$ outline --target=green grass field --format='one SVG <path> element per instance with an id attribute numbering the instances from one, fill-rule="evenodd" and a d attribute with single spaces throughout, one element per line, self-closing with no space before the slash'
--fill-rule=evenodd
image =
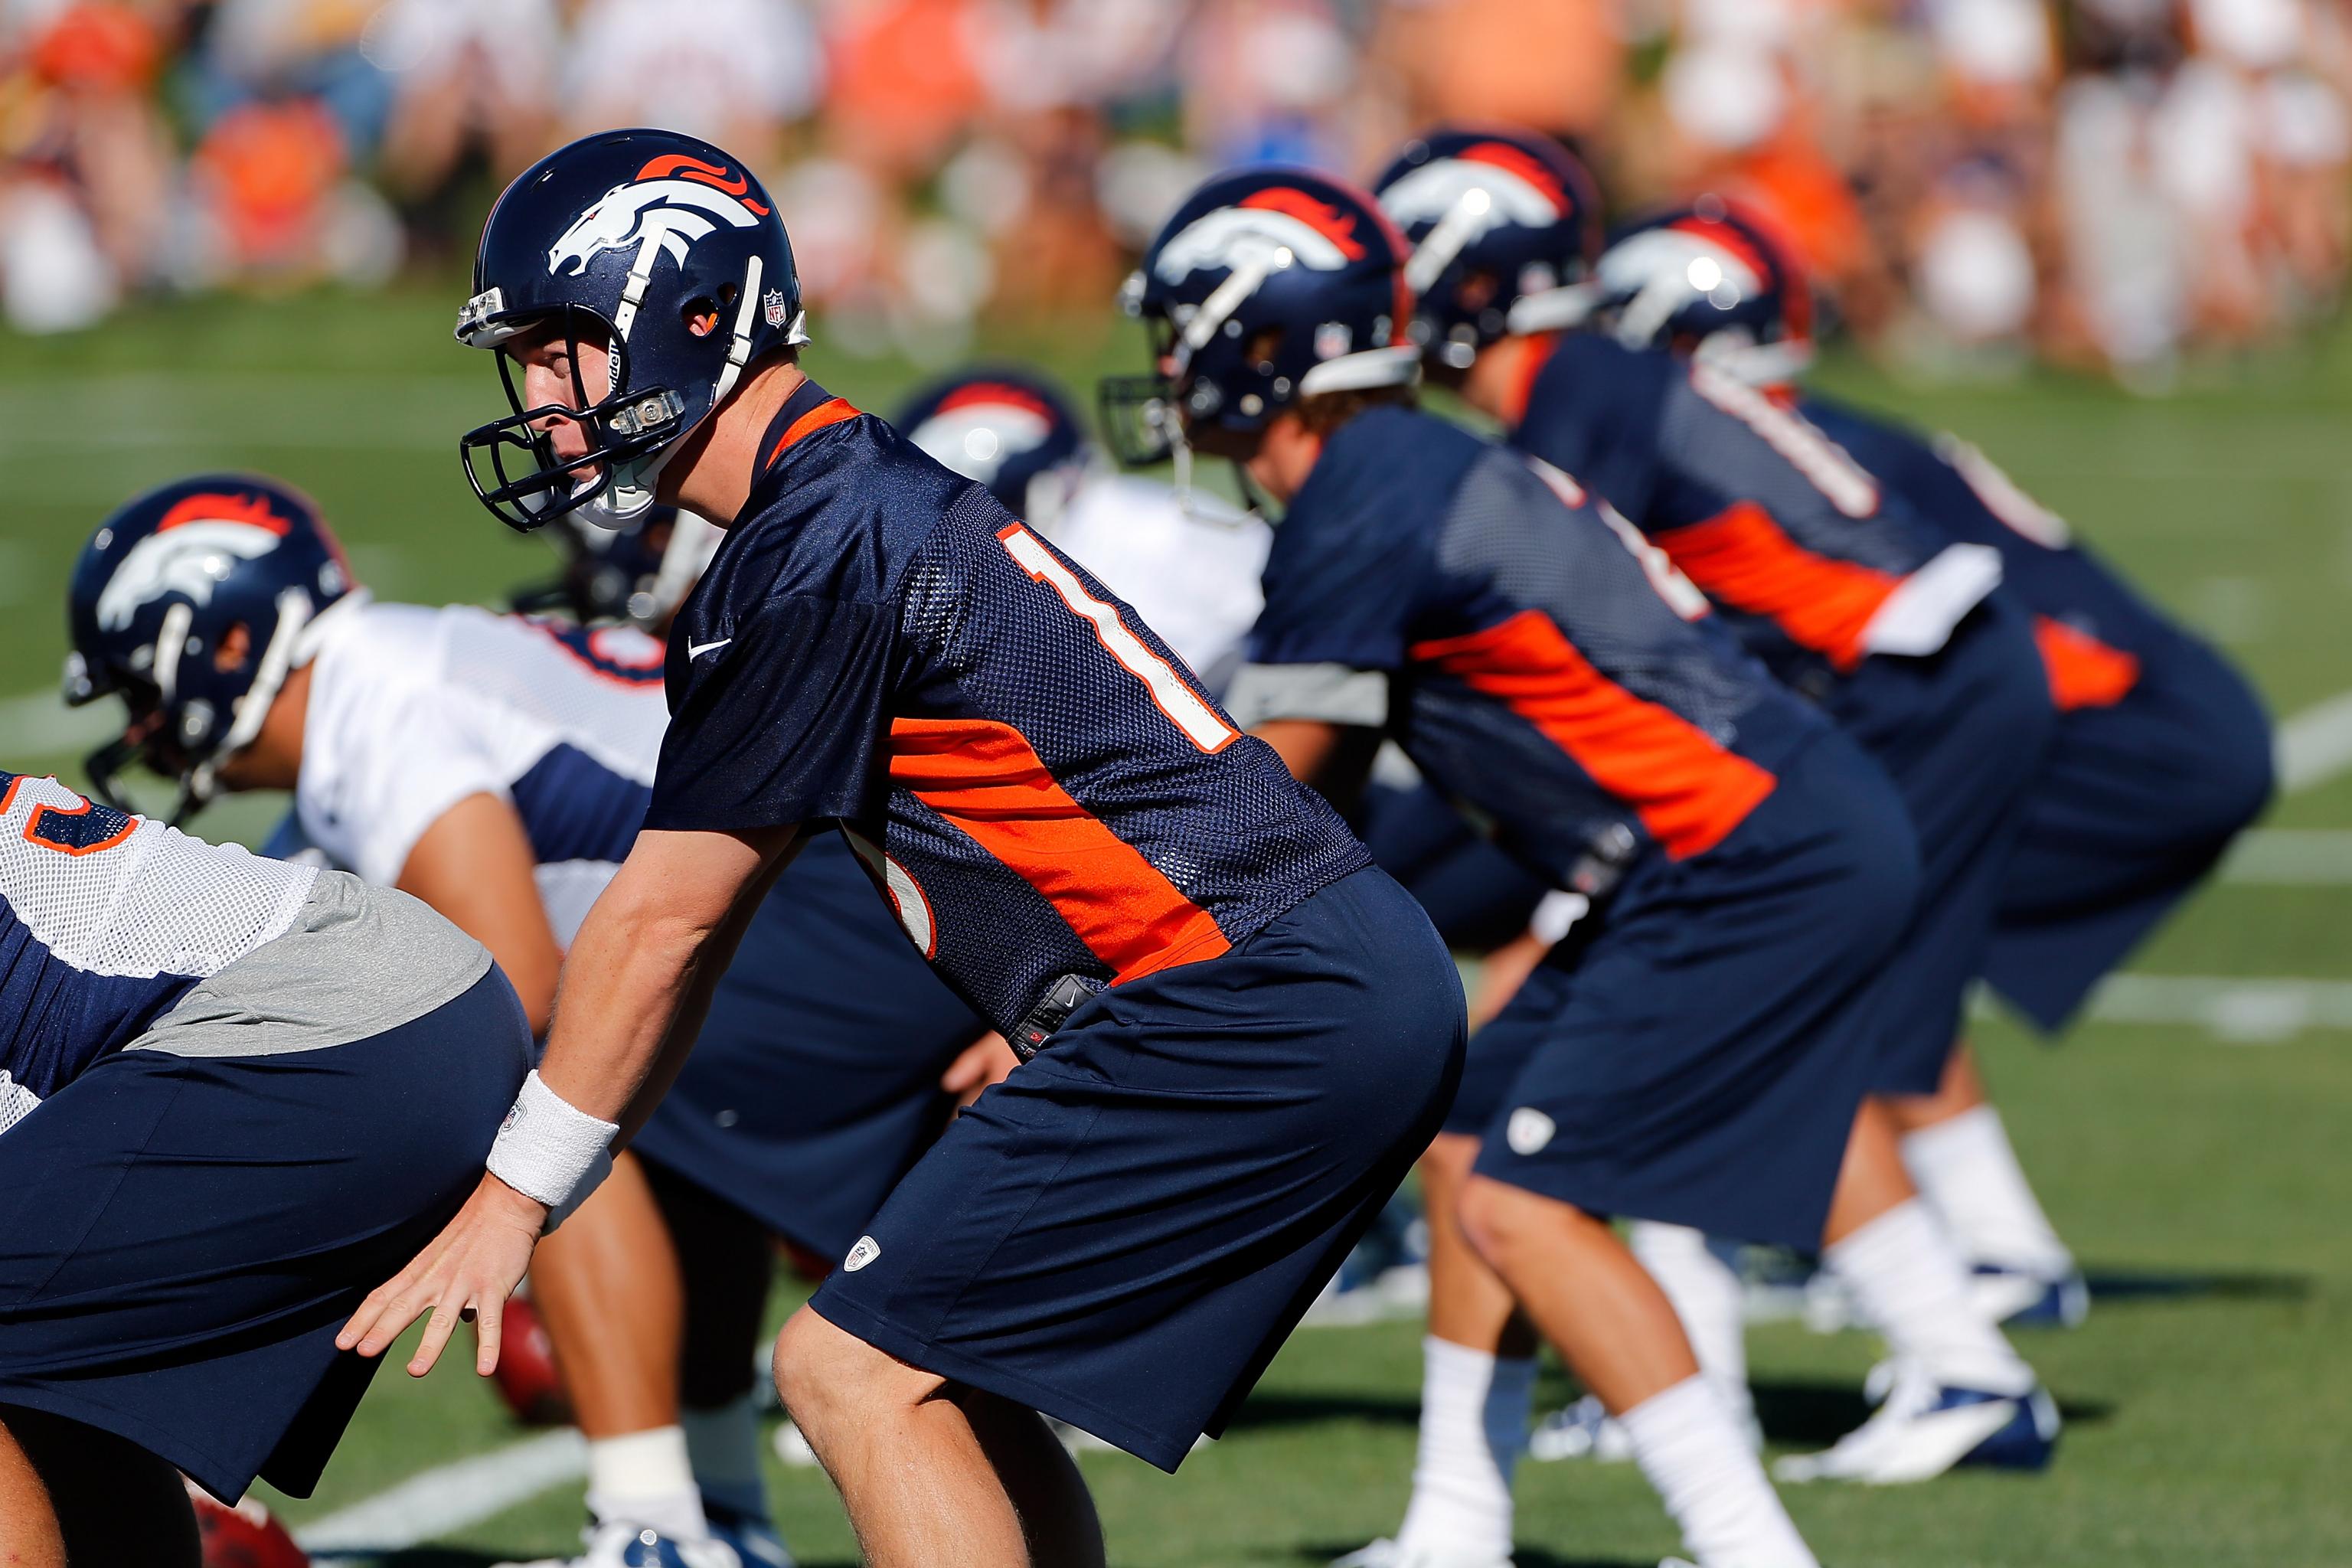
<path id="1" fill-rule="evenodd" d="M 2044 1478 L 1959 1477 L 1902 1491 L 1800 1490 L 1790 1505 L 1828 1563 L 1920 1568 L 2352 1563 L 2352 1037 L 2318 1027 L 2249 1045 L 2217 1037 L 2184 1018 L 2178 1024 L 2088 1024 L 2062 1050 L 2044 1050 L 1997 1019 L 1981 1032 L 2000 1100 L 2059 1224 L 2105 1290 L 2086 1329 L 2026 1343 L 2072 1418 L 2059 1466 Z M 543 545 L 509 536 L 470 500 L 454 458 L 457 433 L 500 406 L 490 367 L 448 342 L 456 290 L 361 300 L 328 297 L 133 312 L 89 338 L 36 343 L 0 339 L 0 452 L 10 489 L 0 528 L 0 599 L 18 634 L 0 647 L 0 763 L 69 773 L 81 741 L 37 700 L 9 700 L 52 686 L 62 650 L 60 590 L 72 553 L 103 511 L 138 488 L 201 467 L 252 467 L 286 477 L 320 499 L 382 597 L 488 600 L 550 564 Z M 2157 405 L 2054 379 L 2000 389 L 1910 393 L 1851 363 L 1830 367 L 1832 385 L 1972 437 L 2164 600 L 2241 657 L 2284 716 L 2352 688 L 2352 335 L 2334 333 Z M 1170 1479 L 1118 1455 L 1087 1459 L 1120 1565 L 1313 1564 L 1395 1526 L 1410 1470 L 1418 1373 L 1417 1329 L 1405 1324 L 1302 1332 L 1229 1436 Z M 2151 974 L 2352 981 L 2352 888 L 2238 882 L 2209 890 L 2134 965 Z M 352 1505 L 425 1468 L 500 1448 L 522 1437 L 467 1371 L 449 1365 L 420 1383 L 383 1374 L 315 1499 L 280 1505 L 298 1522 Z M 1521 1474 L 1522 1568 L 1653 1563 L 1675 1543 L 1650 1494 L 1630 1469 L 1530 1465 Z M 1752 1346 L 1765 1422 L 1776 1447 L 1816 1446 L 1861 1419 L 1858 1384 L 1874 1345 L 1782 1326 L 1759 1331 Z M 570 1484 L 392 1561 L 419 1568 L 567 1550 L 580 1517 Z M 848 1532 L 820 1479 L 776 1470 L 779 1515 L 806 1563 L 853 1562 Z M 2352 831 L 2352 773 L 2283 798 L 2273 826 Z M 833 360 L 819 348 L 810 364 L 835 390 L 887 409 L 910 372 Z M 1073 374 L 1117 367 L 1132 342 L 1109 330 L 1047 356 Z M 280 803 L 246 800 L 217 809 L 208 832 L 252 834 Z"/>

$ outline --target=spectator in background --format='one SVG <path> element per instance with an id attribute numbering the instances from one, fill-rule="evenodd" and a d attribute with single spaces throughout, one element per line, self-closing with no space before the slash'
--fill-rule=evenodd
<path id="1" fill-rule="evenodd" d="M 756 163 L 770 163 L 782 153 L 784 130 L 814 109 L 823 79 L 817 37 L 805 6 L 792 0 L 586 0 L 579 6 L 562 65 L 564 100 L 587 110 L 562 132 L 567 138 L 623 126 L 656 126 L 692 134 L 734 149 Z"/>

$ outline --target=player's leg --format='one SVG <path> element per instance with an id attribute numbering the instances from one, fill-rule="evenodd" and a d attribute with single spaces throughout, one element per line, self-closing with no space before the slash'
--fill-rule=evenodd
<path id="1" fill-rule="evenodd" d="M 1027 1568 L 1030 1563 L 1102 1563 L 1103 1547 L 1090 1497 L 1072 1463 L 1034 1413 L 1025 1424 L 998 1400 L 891 1357 L 803 1308 L 779 1336 L 775 1364 L 778 1391 L 842 1496 L 866 1558 L 876 1568 L 923 1568 L 948 1561 L 980 1568 Z"/>
<path id="2" fill-rule="evenodd" d="M 0 1405 L 0 1563 L 29 1568 L 68 1568 L 68 1564 L 139 1564 L 142 1568 L 197 1568 L 202 1556 L 196 1523 L 180 1473 L 127 1438 L 46 1412 Z"/>
<path id="3" fill-rule="evenodd" d="M 1503 1282 L 1475 1251 L 1459 1221 L 1460 1200 L 1477 1152 L 1476 1137 L 1451 1132 L 1440 1134 L 1419 1163 L 1429 1235 L 1430 1300 L 1417 1454 L 1410 1501 L 1396 1536 L 1341 1561 L 1347 1563 L 1488 1564 L 1508 1561 L 1513 1533 L 1512 1481 L 1526 1439 L 1536 1372 L 1535 1336 Z"/>
<path id="4" fill-rule="evenodd" d="M 769 1229 L 760 1219 L 649 1159 L 645 1168 L 676 1247 L 685 1285 L 682 1352 L 678 1369 L 679 1415 L 693 1474 L 713 1535 L 735 1548 L 749 1568 L 786 1560 L 770 1510 L 761 1464 L 760 1404 L 755 1360 L 776 1264 Z"/>

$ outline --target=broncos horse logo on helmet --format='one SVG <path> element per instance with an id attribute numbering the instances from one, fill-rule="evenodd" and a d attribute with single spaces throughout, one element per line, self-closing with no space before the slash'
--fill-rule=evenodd
<path id="1" fill-rule="evenodd" d="M 1813 356 L 1813 304 L 1809 279 L 1791 247 L 1759 214 L 1716 196 L 1704 196 L 1690 206 L 1661 213 L 1629 227 L 1613 239 L 1596 268 L 1595 321 L 1630 346 L 1677 346 L 1754 386 L 1790 383 L 1801 374 Z"/>
<path id="2" fill-rule="evenodd" d="M 252 742 L 285 680 L 314 651 L 322 615 L 338 605 L 364 601 L 340 547 L 306 497 L 275 481 L 236 474 L 206 474 L 163 485 L 130 500 L 99 526 L 75 564 L 69 587 L 65 699 L 77 707 L 112 694 L 123 698 L 130 713 L 124 732 L 92 754 L 87 765 L 95 798 L 121 809 L 120 769 L 136 758 L 181 784 L 175 822 L 209 800 L 219 764 Z"/>
<path id="3" fill-rule="evenodd" d="M 1129 465 L 1156 461 L 1187 446 L 1186 431 L 1215 430 L 1247 438 L 1299 396 L 1409 384 L 1418 376 L 1420 352 L 1406 336 L 1413 304 L 1402 279 L 1402 241 L 1371 198 L 1328 176 L 1303 170 L 1270 166 L 1210 179 L 1176 210 L 1122 291 L 1122 305 L 1152 331 L 1158 374 L 1104 380 L 1100 393 L 1107 432 L 1117 457 Z"/>
<path id="4" fill-rule="evenodd" d="M 1436 129 L 1407 144 L 1376 183 L 1377 199 L 1412 247 L 1405 276 L 1420 304 L 1414 331 L 1439 366 L 1465 370 L 1480 349 L 1506 335 L 1559 330 L 1577 324 L 1591 303 L 1585 281 L 1601 248 L 1601 210 L 1597 188 L 1584 166 L 1557 142 L 1532 132 L 1503 128 L 1456 126 Z"/>
<path id="5" fill-rule="evenodd" d="M 498 352 L 522 336 L 547 331 L 608 349 L 609 384 L 592 394 L 574 371 L 573 404 L 525 407 L 509 354 L 498 355 L 511 413 L 466 434 L 460 454 L 474 492 L 500 521 L 525 531 L 578 508 L 609 527 L 641 516 L 656 504 L 655 483 L 667 455 L 766 357 L 807 341 L 790 241 L 764 191 L 737 159 L 698 139 L 651 129 L 605 132 L 568 144 L 516 177 L 491 210 L 478 251 L 472 289 L 456 328 L 460 342 Z M 568 422 L 586 437 L 583 455 L 560 458 L 549 431 Z"/>
<path id="6" fill-rule="evenodd" d="M 1089 467 L 1093 455 L 1075 411 L 1057 389 L 1036 374 L 1010 367 L 979 366 L 954 373 L 917 393 L 891 423 L 940 463 L 982 484 L 1015 516 L 1047 530 Z"/>

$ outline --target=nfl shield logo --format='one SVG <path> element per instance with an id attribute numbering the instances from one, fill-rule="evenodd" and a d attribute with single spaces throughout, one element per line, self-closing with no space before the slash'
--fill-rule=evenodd
<path id="1" fill-rule="evenodd" d="M 785 294 L 780 289 L 771 289 L 766 291 L 763 297 L 763 311 L 767 323 L 772 327 L 781 327 L 785 324 L 788 304 Z"/>
<path id="2" fill-rule="evenodd" d="M 1339 322 L 1327 322 L 1317 329 L 1314 342 L 1315 352 L 1318 360 L 1329 360 L 1348 353 L 1352 349 L 1352 332 L 1346 324 Z"/>

